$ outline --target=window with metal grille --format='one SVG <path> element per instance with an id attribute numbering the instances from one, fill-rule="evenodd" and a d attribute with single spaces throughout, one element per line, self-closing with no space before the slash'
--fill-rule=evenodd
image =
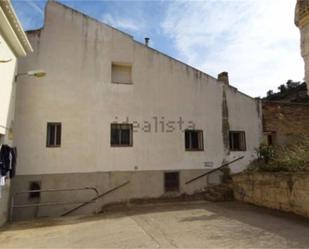
<path id="1" fill-rule="evenodd" d="M 188 151 L 200 151 L 204 150 L 203 139 L 203 131 L 201 130 L 185 130 L 185 149 Z"/>
<path id="2" fill-rule="evenodd" d="M 133 125 L 131 124 L 111 124 L 111 146 L 113 146 L 117 147 L 117 146 L 121 147 L 132 146 L 133 144 Z"/>
<path id="3" fill-rule="evenodd" d="M 61 145 L 61 123 L 49 123 L 51 122 L 47 123 L 47 137 L 46 146 L 49 147 L 60 147 Z"/>
<path id="4" fill-rule="evenodd" d="M 165 172 L 164 175 L 164 184 L 165 192 L 178 192 L 179 190 L 179 172 Z"/>
<path id="5" fill-rule="evenodd" d="M 246 142 L 245 131 L 230 131 L 229 134 L 230 150 L 235 151 L 246 151 Z"/>

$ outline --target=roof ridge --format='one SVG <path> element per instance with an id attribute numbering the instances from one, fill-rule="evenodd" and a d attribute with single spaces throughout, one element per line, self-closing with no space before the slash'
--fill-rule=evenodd
<path id="1" fill-rule="evenodd" d="M 188 67 L 193 70 L 204 75 L 205 76 L 213 79 L 219 82 L 217 78 L 203 71 L 198 69 L 193 66 L 186 63 L 169 55 L 154 48 L 147 46 L 144 44 L 134 39 L 134 36 L 118 29 L 108 24 L 86 14 L 69 6 L 65 4 L 64 4 L 58 0 L 48 0 L 45 9 L 44 15 L 46 16 L 46 11 L 48 4 L 54 3 L 65 8 L 67 8 L 74 12 L 95 22 L 99 24 L 104 25 L 111 29 L 123 34 L 131 38 L 133 42 L 150 50 L 153 52 L 156 52 L 174 61 L 183 65 L 184 66 Z M 235 87 L 231 85 L 228 85 L 229 88 L 235 90 L 243 95 L 252 99 L 256 99 L 255 98 L 241 91 L 240 91 Z M 38 31 L 43 29 L 45 24 L 45 20 L 42 28 L 26 31 L 29 32 L 33 32 Z"/>
<path id="2" fill-rule="evenodd" d="M 106 25 L 106 26 L 123 34 L 132 38 L 133 40 L 133 36 L 132 35 L 114 27 L 109 24 L 106 23 L 94 17 L 88 15 L 63 3 L 58 1 L 59 0 L 48 0 L 46 6 L 47 9 L 47 5 L 51 3 L 54 3 L 71 10 L 72 11 L 76 13 L 86 17 L 100 24 Z"/>

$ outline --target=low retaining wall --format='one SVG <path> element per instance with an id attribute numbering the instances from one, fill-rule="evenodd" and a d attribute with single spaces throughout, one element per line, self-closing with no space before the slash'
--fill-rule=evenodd
<path id="1" fill-rule="evenodd" d="M 252 173 L 242 173 L 233 176 L 234 190 L 234 195 L 236 200 L 242 201 L 266 207 L 294 213 L 307 217 L 309 217 L 309 173 L 281 173 L 259 172 Z"/>

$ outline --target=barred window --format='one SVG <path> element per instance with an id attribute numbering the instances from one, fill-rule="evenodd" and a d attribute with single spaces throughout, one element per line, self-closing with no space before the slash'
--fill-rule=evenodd
<path id="1" fill-rule="evenodd" d="M 230 150 L 235 151 L 246 151 L 246 140 L 245 131 L 230 131 L 229 134 Z"/>
<path id="2" fill-rule="evenodd" d="M 61 123 L 47 123 L 47 137 L 46 146 L 49 147 L 60 147 L 61 145 Z"/>
<path id="3" fill-rule="evenodd" d="M 116 146 L 114 147 L 120 146 L 124 146 L 122 147 L 129 146 L 133 146 L 133 125 L 131 124 L 111 124 L 111 146 Z"/>
<path id="4" fill-rule="evenodd" d="M 200 151 L 204 150 L 203 139 L 203 131 L 201 130 L 185 130 L 185 149 L 188 151 Z"/>

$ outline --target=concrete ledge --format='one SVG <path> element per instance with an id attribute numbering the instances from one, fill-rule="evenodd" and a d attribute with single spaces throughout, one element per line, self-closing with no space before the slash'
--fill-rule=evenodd
<path id="1" fill-rule="evenodd" d="M 255 172 L 253 173 L 246 173 L 238 174 L 233 176 L 234 188 L 234 195 L 236 200 L 242 201 L 269 208 L 276 209 L 301 215 L 309 218 L 309 173 L 285 173 L 281 172 L 277 173 L 263 172 Z"/>

